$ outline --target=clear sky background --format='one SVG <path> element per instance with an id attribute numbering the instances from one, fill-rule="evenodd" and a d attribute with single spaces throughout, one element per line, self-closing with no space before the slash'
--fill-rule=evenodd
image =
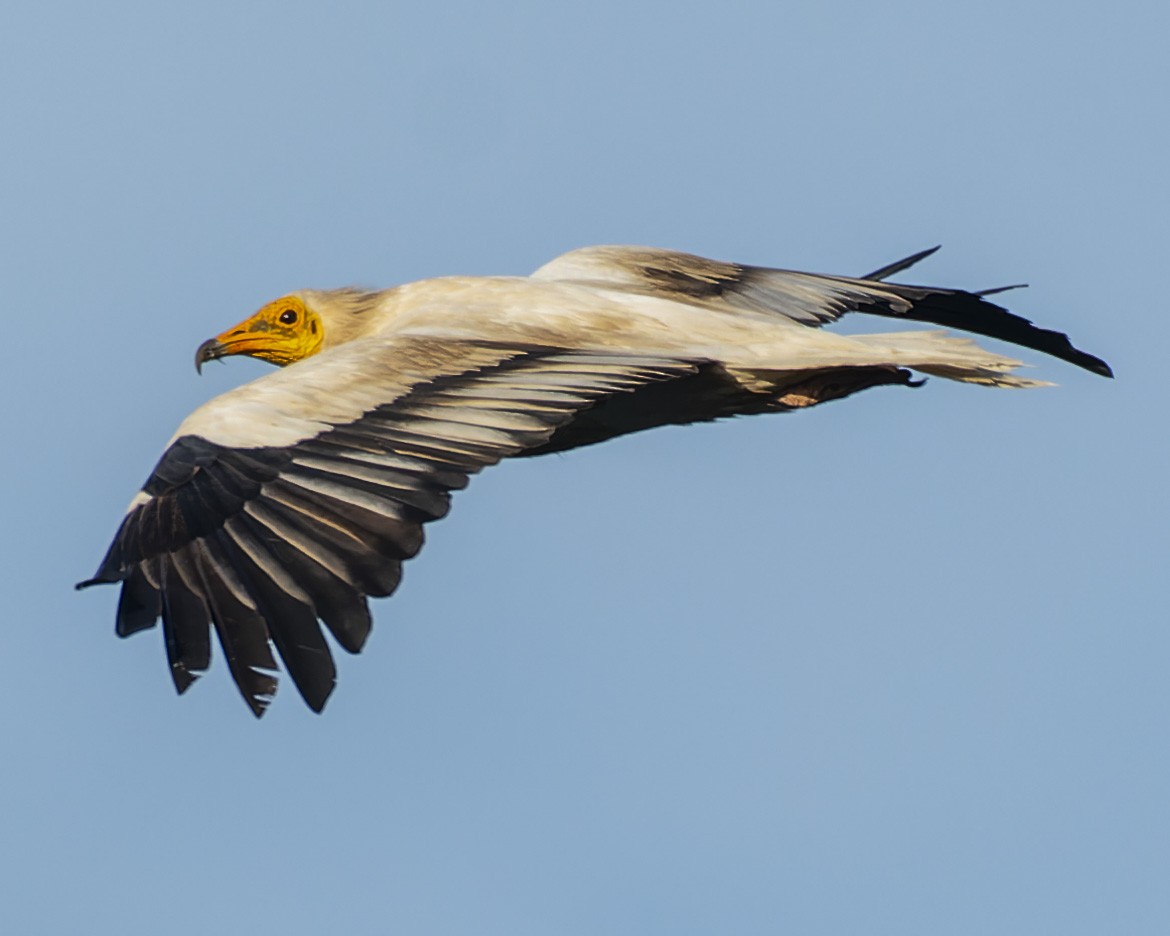
<path id="1" fill-rule="evenodd" d="M 0 16 L 0 259 L 4 296 L 0 677 L 0 929 L 7 933 L 565 934 L 1170 932 L 1170 729 L 1167 444 L 1167 5 L 1059 3 L 981 3 L 5 4 Z M 363 656 L 340 659 L 341 682 L 323 717 L 311 714 L 288 685 L 261 723 L 247 713 L 221 662 L 182 700 L 172 693 L 158 630 L 123 642 L 113 636 L 116 589 L 71 590 L 97 566 L 126 505 L 181 419 L 199 403 L 267 369 L 238 359 L 195 376 L 194 347 L 267 301 L 301 286 L 384 285 L 445 273 L 526 273 L 567 248 L 602 242 L 646 243 L 759 264 L 858 274 L 940 241 L 945 248 L 905 280 L 974 288 L 1029 281 L 1010 305 L 1115 365 L 1116 382 L 1025 352 L 1057 389 L 1012 393 L 931 381 L 923 390 L 881 389 L 810 412 L 659 432 L 490 470 L 459 495 L 392 599 L 375 603 L 376 630 Z"/>

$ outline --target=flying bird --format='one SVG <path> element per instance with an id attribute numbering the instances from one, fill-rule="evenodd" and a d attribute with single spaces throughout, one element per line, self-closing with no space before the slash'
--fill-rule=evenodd
<path id="1" fill-rule="evenodd" d="M 503 458 L 564 451 L 656 426 L 802 409 L 882 385 L 918 386 L 914 373 L 997 387 L 1029 387 L 1041 384 L 1013 373 L 1020 363 L 938 330 L 842 336 L 821 329 L 851 311 L 966 330 L 1054 356 L 1103 376 L 1113 376 L 1107 363 L 1074 347 L 1065 334 L 1040 328 L 986 299 L 998 289 L 978 292 L 889 283 L 885 280 L 934 252 L 926 250 L 856 279 L 720 262 L 652 247 L 596 246 L 565 253 L 527 277 L 444 277 L 379 290 L 305 290 L 282 297 L 199 347 L 195 366 L 238 353 L 264 359 L 282 368 L 213 399 L 185 419 L 129 509 L 95 577 L 77 586 L 121 583 L 115 631 L 123 637 L 154 626 L 160 617 L 173 682 L 181 694 L 210 666 L 213 628 L 236 684 L 255 716 L 261 716 L 277 691 L 278 656 L 308 706 L 321 712 L 336 682 L 336 668 L 321 625 L 351 654 L 360 651 L 372 629 L 367 597 L 389 596 L 399 584 L 402 564 L 423 545 L 423 524 L 446 515 L 451 491 L 463 488 L 471 475 Z"/>

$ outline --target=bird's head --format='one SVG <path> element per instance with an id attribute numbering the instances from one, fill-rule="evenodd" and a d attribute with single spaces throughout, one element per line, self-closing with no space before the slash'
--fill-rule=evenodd
<path id="1" fill-rule="evenodd" d="M 362 314 L 377 306 L 381 294 L 346 289 L 327 292 L 307 291 L 288 295 L 269 303 L 245 320 L 201 344 L 197 350 L 195 360 L 197 371 L 206 362 L 237 354 L 246 355 L 284 366 L 309 357 L 326 348 L 353 339 L 371 317 Z"/>
<path id="2" fill-rule="evenodd" d="M 196 366 L 199 371 L 203 363 L 231 355 L 242 354 L 258 358 L 283 366 L 310 356 L 320 350 L 324 339 L 324 326 L 319 314 L 308 307 L 299 295 L 289 295 L 267 304 L 249 318 L 200 345 L 196 353 Z"/>

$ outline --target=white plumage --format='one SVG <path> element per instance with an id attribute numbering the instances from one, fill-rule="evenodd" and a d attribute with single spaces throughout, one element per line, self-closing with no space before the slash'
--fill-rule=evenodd
<path id="1" fill-rule="evenodd" d="M 1007 388 L 1039 385 L 1012 372 L 1020 363 L 936 330 L 842 337 L 819 328 L 851 311 L 939 324 L 999 337 L 1109 376 L 1105 362 L 1074 348 L 1063 334 L 1040 329 L 986 300 L 983 293 L 890 284 L 883 279 L 931 253 L 926 251 L 859 279 L 750 267 L 648 248 L 592 247 L 560 256 L 529 277 L 453 277 L 418 282 L 379 292 L 303 291 L 278 300 L 201 347 L 196 363 L 234 353 L 253 354 L 289 366 L 207 402 L 184 421 L 129 512 L 95 578 L 85 583 L 122 582 L 117 633 L 124 635 L 152 626 L 161 616 L 174 683 L 183 692 L 210 663 L 210 627 L 216 629 L 234 678 L 255 714 L 262 714 L 276 688 L 274 647 L 309 705 L 320 711 L 335 683 L 335 669 L 321 623 L 352 653 L 360 649 L 371 627 L 366 597 L 390 594 L 399 582 L 401 563 L 421 548 L 421 525 L 446 513 L 450 491 L 462 487 L 470 474 L 505 457 L 565 450 L 653 426 L 803 408 L 879 385 L 914 385 L 910 371 Z"/>

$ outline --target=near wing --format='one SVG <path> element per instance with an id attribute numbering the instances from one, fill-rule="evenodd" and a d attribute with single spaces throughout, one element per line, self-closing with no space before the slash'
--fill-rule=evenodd
<path id="1" fill-rule="evenodd" d="M 771 315 L 780 314 L 812 328 L 835 321 L 848 312 L 861 312 L 899 319 L 925 322 L 992 337 L 1046 353 L 1102 375 L 1113 376 L 1107 363 L 1074 347 L 1065 334 L 1035 326 L 1031 322 L 983 298 L 1002 289 L 975 292 L 880 282 L 935 252 L 935 247 L 890 264 L 863 278 L 839 277 L 729 263 L 656 248 L 624 246 L 598 246 L 578 249 L 555 258 L 532 274 L 536 279 L 572 281 L 629 292 L 654 294 L 715 309 Z"/>
<path id="2" fill-rule="evenodd" d="M 263 713 L 278 686 L 273 645 L 307 704 L 319 712 L 335 684 L 335 667 L 319 622 L 351 653 L 360 650 L 372 626 L 365 597 L 390 595 L 399 583 L 402 561 L 416 554 L 423 541 L 421 525 L 447 513 L 450 491 L 464 487 L 471 474 L 504 458 L 544 444 L 557 429 L 599 398 L 696 372 L 696 363 L 621 353 L 578 353 L 549 348 L 415 342 L 399 343 L 397 358 L 354 383 L 355 370 L 369 366 L 368 349 L 343 347 L 291 366 L 213 400 L 186 421 L 132 505 L 94 579 L 80 585 L 122 582 L 116 632 L 124 636 L 153 626 L 161 615 L 168 658 L 176 687 L 181 693 L 210 665 L 210 626 L 215 628 L 237 686 L 257 717 Z M 399 387 L 368 403 L 351 385 L 326 398 L 331 376 L 343 374 L 367 394 L 393 365 Z M 249 445 L 239 424 L 247 418 L 262 422 L 267 417 Z"/>

